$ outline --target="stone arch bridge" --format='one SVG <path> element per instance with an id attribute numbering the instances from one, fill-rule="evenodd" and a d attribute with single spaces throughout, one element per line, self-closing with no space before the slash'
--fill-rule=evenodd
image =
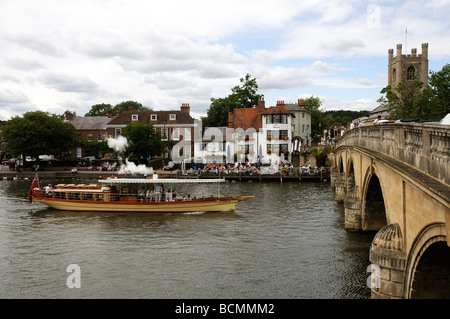
<path id="1" fill-rule="evenodd" d="M 372 287 L 372 298 L 450 298 L 450 130 L 450 126 L 442 125 L 408 124 L 394 123 L 356 128 L 346 132 L 338 142 L 333 153 L 333 166 L 331 174 L 331 184 L 335 191 L 336 201 L 343 202 L 345 209 L 345 228 L 350 231 L 372 231 L 376 234 L 370 247 L 370 260 L 373 273 L 369 278 L 374 281 Z"/>

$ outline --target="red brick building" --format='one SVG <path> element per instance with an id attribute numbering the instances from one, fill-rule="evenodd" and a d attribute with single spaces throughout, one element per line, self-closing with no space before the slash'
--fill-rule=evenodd
<path id="1" fill-rule="evenodd" d="M 144 111 L 136 112 L 131 109 L 119 114 L 109 121 L 106 126 L 106 134 L 108 138 L 116 138 L 121 135 L 128 124 L 135 122 L 142 122 L 148 124 L 152 124 L 156 130 L 161 132 L 162 141 L 173 141 L 173 146 L 167 155 L 173 160 L 177 159 L 181 156 L 185 158 L 193 156 L 194 144 L 194 129 L 196 125 L 194 120 L 190 115 L 190 108 L 189 104 L 182 104 L 180 110 L 164 111 Z"/>

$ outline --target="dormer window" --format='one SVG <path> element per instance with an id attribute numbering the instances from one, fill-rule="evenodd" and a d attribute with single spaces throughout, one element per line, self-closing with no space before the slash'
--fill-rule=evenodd
<path id="1" fill-rule="evenodd" d="M 151 114 L 151 121 L 156 121 L 157 119 L 157 114 Z"/>
<path id="2" fill-rule="evenodd" d="M 176 120 L 176 114 L 170 114 L 170 120 Z"/>
<path id="3" fill-rule="evenodd" d="M 132 114 L 132 119 L 131 117 L 132 121 L 138 121 L 139 117 L 139 115 L 137 114 Z"/>

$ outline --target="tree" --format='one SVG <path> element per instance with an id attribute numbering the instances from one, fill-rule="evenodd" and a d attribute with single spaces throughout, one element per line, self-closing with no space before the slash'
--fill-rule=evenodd
<path id="1" fill-rule="evenodd" d="M 110 111 L 114 116 L 117 112 L 121 113 L 124 111 L 128 111 L 130 107 L 134 111 L 138 112 L 143 111 L 151 111 L 151 108 L 145 107 L 141 103 L 134 101 L 124 101 L 113 106 L 110 104 L 100 103 L 102 104 L 96 104 L 92 106 L 89 112 L 84 115 L 87 116 L 108 116 Z"/>
<path id="2" fill-rule="evenodd" d="M 96 104 L 92 106 L 89 112 L 84 115 L 86 116 L 108 116 L 108 112 L 112 112 L 112 105 L 110 104 L 100 103 L 102 104 Z"/>
<path id="3" fill-rule="evenodd" d="M 321 100 L 317 97 L 312 96 L 303 100 L 303 107 L 307 110 L 311 112 L 311 131 L 310 135 L 312 141 L 316 142 L 320 141 L 323 135 L 323 130 L 331 124 L 332 120 L 332 116 L 330 115 L 324 116 L 324 112 L 320 108 L 321 104 L 322 104 Z"/>
<path id="4" fill-rule="evenodd" d="M 210 107 L 207 111 L 208 125 L 212 127 L 219 127 L 228 126 L 228 113 L 233 111 L 236 108 L 248 108 L 258 106 L 258 98 L 262 96 L 257 94 L 258 86 L 255 78 L 251 78 L 251 74 L 246 74 L 245 78 L 240 79 L 241 86 L 237 85 L 231 89 L 232 93 L 223 98 L 211 98 L 211 102 Z"/>
<path id="5" fill-rule="evenodd" d="M 124 111 L 128 111 L 130 107 L 132 110 L 137 112 L 142 111 L 151 111 L 151 109 L 143 106 L 141 103 L 134 101 L 125 101 L 120 103 L 119 103 L 112 108 L 112 112 L 115 114 L 117 111 L 118 109 L 119 113 L 120 113 Z"/>
<path id="6" fill-rule="evenodd" d="M 387 94 L 385 102 L 391 110 L 390 113 L 389 118 L 393 119 L 412 118 L 428 119 L 430 90 L 427 88 L 423 88 L 424 83 L 416 79 L 407 83 L 399 82 L 396 88 L 392 88 L 389 85 L 381 90 L 381 93 Z"/>
<path id="7" fill-rule="evenodd" d="M 38 160 L 40 155 L 59 155 L 63 152 L 67 151 L 76 145 L 76 141 L 77 135 L 74 126 L 69 123 L 65 122 L 57 115 L 49 115 L 49 113 L 41 111 L 26 112 L 22 117 L 16 116 L 8 121 L 3 133 L 4 138 L 6 142 L 6 149 L 9 154 L 28 156 L 32 156 Z"/>
<path id="8" fill-rule="evenodd" d="M 152 124 L 146 124 L 142 122 L 136 123 L 131 123 L 127 125 L 122 135 L 128 139 L 128 145 L 123 154 L 127 157 L 131 156 L 137 159 L 141 162 L 146 161 L 148 156 L 157 156 L 161 155 L 165 145 L 161 140 L 161 136 L 160 132 L 155 130 Z"/>
<path id="9" fill-rule="evenodd" d="M 424 86 L 424 83 L 417 80 L 409 81 L 406 83 L 401 82 L 394 88 L 388 85 L 379 92 L 385 95 L 377 101 L 382 105 L 386 106 L 390 112 L 389 118 L 393 119 L 412 118 L 417 118 L 421 120 L 435 120 L 440 119 L 450 112 L 450 65 L 446 64 L 440 72 L 431 71 L 428 82 L 429 86 Z"/>
<path id="10" fill-rule="evenodd" d="M 436 113 L 435 118 L 442 118 L 450 112 L 450 64 L 446 64 L 441 71 L 437 72 L 430 71 L 429 81 L 429 85 L 432 92 L 432 98 L 433 108 Z"/>

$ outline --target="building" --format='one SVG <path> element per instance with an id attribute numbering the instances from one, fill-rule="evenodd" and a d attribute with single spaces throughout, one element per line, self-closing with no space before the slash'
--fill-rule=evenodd
<path id="1" fill-rule="evenodd" d="M 128 124 L 135 122 L 142 122 L 148 124 L 152 124 L 155 129 L 161 132 L 162 141 L 172 141 L 172 145 L 168 150 L 166 155 L 172 160 L 179 162 L 183 159 L 192 157 L 194 148 L 193 140 L 196 125 L 195 121 L 190 115 L 190 108 L 189 104 L 182 104 L 180 110 L 164 111 L 143 111 L 137 112 L 130 109 L 115 116 L 106 126 L 106 130 L 108 138 L 116 138 L 122 134 Z"/>
<path id="2" fill-rule="evenodd" d="M 411 49 L 411 54 L 402 54 L 402 44 L 397 44 L 397 50 L 395 58 L 393 55 L 393 49 L 388 49 L 388 85 L 394 88 L 400 83 L 407 83 L 416 79 L 424 83 L 425 87 L 428 83 L 428 43 L 422 43 L 422 54 L 417 54 L 417 48 Z"/>
<path id="3" fill-rule="evenodd" d="M 388 49 L 388 85 L 392 88 L 396 88 L 400 82 L 405 84 L 417 80 L 424 83 L 423 87 L 428 86 L 428 43 L 422 43 L 422 54 L 417 54 L 417 48 L 411 49 L 411 54 L 402 54 L 402 44 L 397 44 L 396 56 L 394 58 L 394 49 Z M 369 121 L 373 121 L 379 115 L 383 118 L 387 117 L 390 114 L 388 105 L 381 105 L 370 112 Z"/>
<path id="4" fill-rule="evenodd" d="M 101 116 L 83 117 L 75 116 L 69 112 L 66 112 L 65 117 L 66 117 L 66 121 L 74 126 L 77 132 L 79 141 L 89 142 L 93 142 L 95 141 L 99 142 L 106 141 L 107 137 L 106 128 L 107 124 L 111 121 L 111 117 L 105 116 Z M 80 158 L 88 156 L 94 156 L 97 158 L 101 157 L 105 154 L 91 154 L 90 150 L 87 148 L 86 143 L 82 143 L 85 144 L 78 146 L 70 151 L 73 158 Z"/>
<path id="5" fill-rule="evenodd" d="M 311 132 L 311 112 L 307 110 L 303 107 L 303 99 L 298 99 L 298 104 L 284 104 L 287 110 L 294 114 L 295 118 L 294 119 L 294 124 L 293 137 L 299 137 L 301 141 L 302 141 L 304 145 L 310 145 L 311 140 L 310 136 Z"/>
<path id="6" fill-rule="evenodd" d="M 267 155 L 262 157 L 267 160 L 272 157 L 272 154 L 280 157 L 284 161 L 291 162 L 292 144 L 294 135 L 295 125 L 294 123 L 295 115 L 285 107 L 284 101 L 277 101 L 277 105 L 268 108 L 261 113 L 262 119 L 262 131 L 263 135 L 260 141 L 261 148 Z"/>
<path id="7" fill-rule="evenodd" d="M 294 141 L 296 136 L 300 137 L 301 131 L 303 126 L 304 137 L 306 138 L 310 124 L 310 113 L 302 108 L 301 105 L 287 104 L 293 111 L 288 110 L 284 101 L 277 101 L 277 105 L 266 108 L 264 99 L 260 98 L 258 102 L 258 106 L 254 108 L 246 108 L 234 109 L 232 113 L 230 112 L 228 117 L 229 123 L 228 127 L 232 134 L 228 133 L 228 137 L 226 146 L 227 160 L 230 158 L 229 154 L 236 154 L 236 161 L 241 162 L 248 161 L 254 163 L 259 162 L 264 163 L 269 161 L 280 160 L 287 162 L 291 162 L 294 149 Z M 301 121 L 295 122 L 296 116 L 294 113 L 301 117 Z M 296 124 L 298 131 L 296 131 Z"/>

